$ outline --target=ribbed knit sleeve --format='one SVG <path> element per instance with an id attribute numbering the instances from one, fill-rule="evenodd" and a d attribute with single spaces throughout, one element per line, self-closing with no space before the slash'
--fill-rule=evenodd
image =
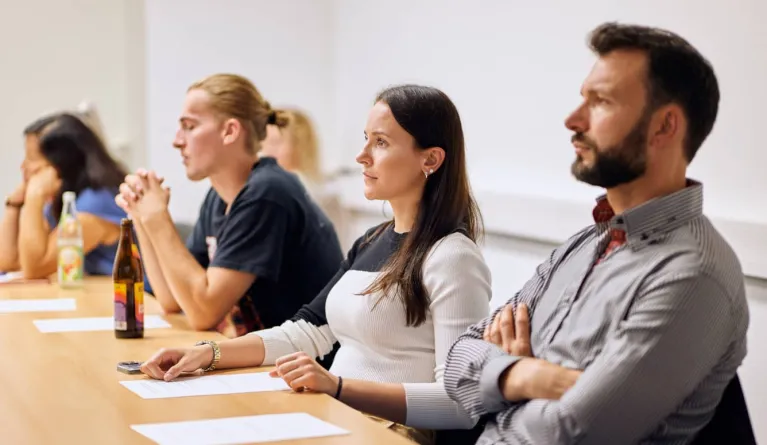
<path id="1" fill-rule="evenodd" d="M 445 361 L 450 347 L 470 326 L 488 316 L 491 297 L 491 275 L 478 246 L 463 234 L 455 233 L 446 237 L 436 244 L 424 264 L 423 278 L 425 287 L 431 298 L 430 313 L 433 324 L 435 345 L 435 383 L 405 383 L 407 407 L 407 425 L 420 428 L 449 429 L 469 428 L 473 426 L 473 421 L 456 402 L 448 397 L 442 381 Z"/>

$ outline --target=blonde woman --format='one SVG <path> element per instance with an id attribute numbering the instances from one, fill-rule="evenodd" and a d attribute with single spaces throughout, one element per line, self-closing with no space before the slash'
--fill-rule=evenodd
<path id="1" fill-rule="evenodd" d="M 285 114 L 287 121 L 287 125 L 281 128 L 275 125 L 267 125 L 267 136 L 263 143 L 261 155 L 275 158 L 281 167 L 299 176 L 311 195 L 316 196 L 323 181 L 320 162 L 320 152 L 318 138 L 311 118 L 303 111 L 296 109 L 285 109 Z"/>
<path id="2" fill-rule="evenodd" d="M 194 229 L 185 245 L 177 233 L 168 210 L 170 192 L 154 172 L 141 171 L 127 177 L 116 200 L 134 219 L 148 277 L 155 296 L 166 312 L 183 312 L 193 328 L 201 330 L 217 329 L 231 338 L 253 331 L 280 325 L 317 294 L 334 275 L 343 257 L 335 229 L 326 216 L 308 197 L 298 179 L 281 168 L 272 157 L 259 158 L 258 154 L 268 126 L 284 127 L 287 123 L 284 112 L 273 109 L 248 79 L 234 74 L 216 74 L 195 83 L 188 89 L 174 143 L 189 179 L 195 181 L 209 179 L 212 186 L 203 203 Z"/>
<path id="3" fill-rule="evenodd" d="M 332 186 L 332 182 L 335 178 L 333 174 L 328 175 L 323 172 L 321 166 L 321 152 L 318 138 L 313 121 L 308 114 L 298 108 L 289 108 L 283 110 L 287 119 L 287 125 L 283 127 L 272 125 L 267 125 L 267 136 L 262 145 L 261 156 L 273 157 L 284 169 L 297 175 L 310 196 L 330 218 L 339 234 L 348 234 L 348 222 L 342 204 Z"/>

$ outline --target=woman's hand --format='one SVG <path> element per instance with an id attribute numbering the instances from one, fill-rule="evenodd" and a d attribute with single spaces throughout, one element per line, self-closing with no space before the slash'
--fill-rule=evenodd
<path id="1" fill-rule="evenodd" d="M 160 380 L 170 381 L 176 378 L 183 373 L 193 373 L 205 368 L 211 364 L 213 360 L 213 348 L 207 344 L 190 348 L 162 349 L 141 365 L 141 371 L 145 374 L 152 378 Z"/>
<path id="2" fill-rule="evenodd" d="M 27 181 L 22 181 L 16 188 L 7 198 L 14 204 L 20 205 L 24 203 L 26 194 L 27 185 Z"/>
<path id="3" fill-rule="evenodd" d="M 333 375 L 326 370 L 312 358 L 304 352 L 297 352 L 277 359 L 275 363 L 275 368 L 270 372 L 270 376 L 275 377 L 280 377 L 295 391 L 311 390 L 311 391 L 335 396 L 338 387 L 339 381 L 338 377 Z"/>
<path id="4" fill-rule="evenodd" d="M 62 183 L 55 168 L 51 166 L 46 166 L 38 171 L 30 178 L 26 188 L 26 195 L 29 196 L 30 194 L 47 199 L 54 197 L 61 187 Z"/>

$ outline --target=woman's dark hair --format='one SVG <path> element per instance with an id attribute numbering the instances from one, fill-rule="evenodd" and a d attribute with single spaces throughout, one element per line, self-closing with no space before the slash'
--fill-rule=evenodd
<path id="1" fill-rule="evenodd" d="M 397 123 L 413 137 L 419 150 L 438 146 L 445 151 L 445 159 L 440 168 L 428 177 L 413 227 L 398 250 L 389 260 L 378 279 L 362 293 L 382 292 L 385 296 L 392 288 L 397 288 L 405 305 L 407 326 L 417 326 L 425 322 L 430 300 L 422 280 L 422 268 L 427 255 L 436 242 L 453 232 L 460 231 L 476 243 L 483 230 L 480 212 L 471 192 L 466 167 L 464 138 L 460 116 L 454 104 L 446 94 L 436 88 L 414 85 L 402 85 L 386 89 L 377 96 L 376 101 L 388 105 Z M 394 223 L 390 221 L 374 232 L 373 238 Z"/>
<path id="2" fill-rule="evenodd" d="M 62 210 L 62 196 L 64 191 L 72 191 L 78 194 L 83 190 L 89 188 L 96 189 L 107 188 L 117 190 L 127 174 L 126 169 L 117 161 L 111 157 L 102 140 L 84 122 L 74 115 L 66 113 L 59 113 L 40 118 L 25 128 L 24 135 L 37 137 L 41 154 L 51 163 L 56 170 L 62 182 L 61 188 L 54 198 L 51 210 L 54 218 L 58 219 Z"/>

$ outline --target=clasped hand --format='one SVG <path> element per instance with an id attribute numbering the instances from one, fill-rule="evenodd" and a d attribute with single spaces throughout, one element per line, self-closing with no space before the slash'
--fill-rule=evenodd
<path id="1" fill-rule="evenodd" d="M 114 198 L 117 205 L 133 218 L 142 220 L 167 211 L 170 195 L 170 189 L 163 186 L 164 178 L 157 176 L 155 172 L 140 169 L 134 174 L 126 175 L 124 182 L 120 185 L 119 194 Z"/>

